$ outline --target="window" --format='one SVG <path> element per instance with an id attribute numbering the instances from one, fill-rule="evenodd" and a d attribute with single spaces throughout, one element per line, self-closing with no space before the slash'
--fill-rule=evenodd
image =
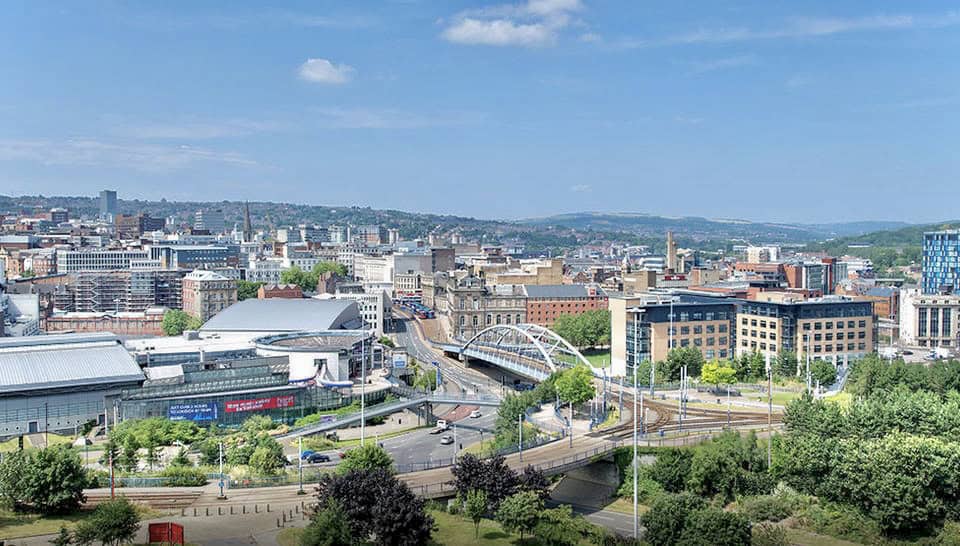
<path id="1" fill-rule="evenodd" d="M 699 325 L 697 325 L 693 327 L 693 333 L 697 335 L 702 334 L 703 332 L 703 327 Z"/>
<path id="2" fill-rule="evenodd" d="M 807 322 L 803 324 L 803 330 L 810 330 L 811 328 L 811 324 L 808 322 Z"/>
<path id="3" fill-rule="evenodd" d="M 860 350 L 862 351 L 866 349 L 866 347 L 865 343 L 858 343 L 858 350 Z"/>
<path id="4" fill-rule="evenodd" d="M 762 339 L 767 339 L 767 332 L 765 331 L 760 331 L 759 333 L 759 337 Z"/>
<path id="5" fill-rule="evenodd" d="M 716 329 L 715 325 L 707 325 L 706 328 L 706 333 L 711 334 L 715 333 Z"/>
<path id="6" fill-rule="evenodd" d="M 855 348 L 855 344 L 853 343 L 849 343 L 847 344 L 847 348 L 849 351 L 853 351 Z"/>
<path id="7" fill-rule="evenodd" d="M 822 334 L 815 334 L 814 336 L 814 340 L 817 341 L 821 341 L 822 339 Z"/>
<path id="8" fill-rule="evenodd" d="M 847 328 L 854 328 L 855 323 L 852 320 L 847 322 Z"/>
<path id="9" fill-rule="evenodd" d="M 844 328 L 844 321 L 840 320 L 836 322 L 836 326 L 839 330 L 840 329 Z"/>
<path id="10" fill-rule="evenodd" d="M 759 326 L 762 328 L 766 328 L 767 326 L 767 321 L 763 320 L 762 319 L 759 323 Z"/>
<path id="11" fill-rule="evenodd" d="M 825 328 L 829 330 L 832 330 L 833 328 L 833 322 L 831 321 L 827 321 L 825 324 Z"/>
<path id="12" fill-rule="evenodd" d="M 752 319 L 751 322 L 750 326 L 756 327 L 758 322 L 756 319 Z"/>
<path id="13" fill-rule="evenodd" d="M 459 318 L 459 325 L 461 326 L 465 326 L 466 322 L 465 321 L 466 317 L 462 315 Z"/>
<path id="14" fill-rule="evenodd" d="M 473 316 L 472 319 L 472 325 L 475 327 L 477 327 L 479 322 L 479 317 L 477 316 Z"/>
<path id="15" fill-rule="evenodd" d="M 815 345 L 814 348 L 814 352 L 822 352 L 822 346 L 820 345 Z"/>
<path id="16" fill-rule="evenodd" d="M 755 330 L 751 330 L 750 332 L 750 336 L 752 337 L 756 337 L 757 335 L 757 331 Z"/>
<path id="17" fill-rule="evenodd" d="M 742 317 L 741 324 L 743 325 L 747 325 L 748 323 L 748 319 L 744 317 L 743 319 Z"/>
<path id="18" fill-rule="evenodd" d="M 724 359 L 727 358 L 727 350 L 724 349 L 719 351 L 719 357 L 720 359 Z"/>
<path id="19" fill-rule="evenodd" d="M 833 334 L 831 333 L 829 333 L 825 335 L 825 340 L 828 341 L 833 341 Z"/>
<path id="20" fill-rule="evenodd" d="M 695 312 L 694 314 L 693 312 L 693 319 L 694 321 L 698 321 L 703 320 L 703 313 L 699 312 Z"/>
<path id="21" fill-rule="evenodd" d="M 706 312 L 708 313 L 705 313 L 705 320 L 708 321 L 713 321 L 714 319 L 714 313 L 710 312 Z"/>
<path id="22" fill-rule="evenodd" d="M 694 345 L 700 347 L 698 346 L 702 346 L 703 340 L 700 338 L 694 338 Z"/>
<path id="23" fill-rule="evenodd" d="M 767 348 L 767 344 L 765 343 L 760 343 L 760 349 L 762 350 L 766 350 Z"/>
<path id="24" fill-rule="evenodd" d="M 837 343 L 836 346 L 836 351 L 840 352 L 841 351 L 843 350 L 843 344 L 841 343 Z"/>
<path id="25" fill-rule="evenodd" d="M 689 335 L 690 331 L 690 327 L 688 326 L 681 326 L 680 331 L 681 334 L 684 335 Z"/>
<path id="26" fill-rule="evenodd" d="M 745 337 L 748 335 L 748 330 L 744 329 L 742 330 L 741 331 L 741 335 Z"/>
<path id="27" fill-rule="evenodd" d="M 722 324 L 718 326 L 718 332 L 721 333 L 727 333 L 728 327 L 726 324 Z"/>
<path id="28" fill-rule="evenodd" d="M 715 344 L 715 339 L 714 337 L 710 337 L 708 338 L 707 339 L 707 346 L 714 346 Z"/>
<path id="29" fill-rule="evenodd" d="M 821 322 L 816 322 L 814 325 L 814 329 L 817 330 L 822 330 L 822 328 L 823 326 Z"/>
<path id="30" fill-rule="evenodd" d="M 861 328 L 865 328 L 866 326 L 866 321 L 864 320 L 860 320 L 858 324 L 859 327 Z"/>
<path id="31" fill-rule="evenodd" d="M 689 313 L 685 312 L 681 312 L 680 315 L 680 322 L 685 322 L 689 321 Z"/>
<path id="32" fill-rule="evenodd" d="M 683 347 L 688 347 L 690 343 L 689 339 L 681 339 L 680 342 L 680 346 Z"/>
<path id="33" fill-rule="evenodd" d="M 717 345 L 726 346 L 728 343 L 728 338 L 726 337 L 719 337 L 717 343 L 719 344 Z"/>
<path id="34" fill-rule="evenodd" d="M 710 360 L 714 358 L 714 356 L 715 352 L 712 350 L 706 350 L 705 353 L 705 359 Z"/>
<path id="35" fill-rule="evenodd" d="M 508 313 L 505 317 L 506 324 L 511 324 L 511 317 Z"/>
<path id="36" fill-rule="evenodd" d="M 519 314 L 516 315 L 515 324 L 519 324 L 522 322 L 521 319 L 521 315 Z"/>
<path id="37" fill-rule="evenodd" d="M 502 316 L 499 314 L 497 314 L 496 317 L 496 324 L 499 325 L 502 323 Z"/>
<path id="38" fill-rule="evenodd" d="M 492 314 L 487 314 L 486 317 L 486 325 L 491 325 L 492 323 Z"/>

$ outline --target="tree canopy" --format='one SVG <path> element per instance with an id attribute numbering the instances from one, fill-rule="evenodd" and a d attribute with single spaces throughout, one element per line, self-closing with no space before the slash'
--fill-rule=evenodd
<path id="1" fill-rule="evenodd" d="M 198 318 L 182 310 L 176 309 L 169 309 L 164 314 L 161 325 L 162 332 L 168 336 L 177 336 L 188 330 L 198 330 L 202 325 L 202 321 Z"/>
<path id="2" fill-rule="evenodd" d="M 593 373 L 586 365 L 579 365 L 562 372 L 555 382 L 555 389 L 561 401 L 578 405 L 590 400 L 595 394 L 595 389 L 593 383 Z"/>
<path id="3" fill-rule="evenodd" d="M 557 317 L 551 329 L 571 344 L 579 348 L 584 347 L 605 346 L 610 344 L 610 314 L 608 310 L 601 309 L 588 311 L 578 314 L 563 314 Z"/>

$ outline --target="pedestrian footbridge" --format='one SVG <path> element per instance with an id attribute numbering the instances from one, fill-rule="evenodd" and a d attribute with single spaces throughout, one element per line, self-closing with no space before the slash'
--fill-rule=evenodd
<path id="1" fill-rule="evenodd" d="M 535 324 L 518 324 L 514 325 L 495 325 L 481 331 L 462 345 L 452 344 L 442 344 L 437 346 L 445 352 L 458 355 L 463 360 L 476 359 L 509 371 L 517 375 L 536 381 L 543 381 L 553 373 L 560 370 L 582 364 L 591 369 L 595 376 L 602 377 L 605 372 L 600 368 L 596 368 L 572 345 L 563 338 L 551 330 Z"/>

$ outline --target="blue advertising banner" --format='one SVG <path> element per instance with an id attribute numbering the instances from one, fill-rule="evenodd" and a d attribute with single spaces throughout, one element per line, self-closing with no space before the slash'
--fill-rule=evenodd
<path id="1" fill-rule="evenodd" d="M 180 404 L 171 405 L 168 410 L 168 418 L 172 421 L 180 421 L 184 420 L 191 421 L 205 421 L 216 420 L 218 415 L 218 408 L 216 403 L 210 402 L 206 403 Z"/>

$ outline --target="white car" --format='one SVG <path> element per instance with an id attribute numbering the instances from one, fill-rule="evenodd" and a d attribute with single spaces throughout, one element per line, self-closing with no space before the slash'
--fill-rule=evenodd
<path id="1" fill-rule="evenodd" d="M 482 413 L 478 410 L 474 410 L 470 413 L 469 417 L 474 419 L 482 417 Z"/>

